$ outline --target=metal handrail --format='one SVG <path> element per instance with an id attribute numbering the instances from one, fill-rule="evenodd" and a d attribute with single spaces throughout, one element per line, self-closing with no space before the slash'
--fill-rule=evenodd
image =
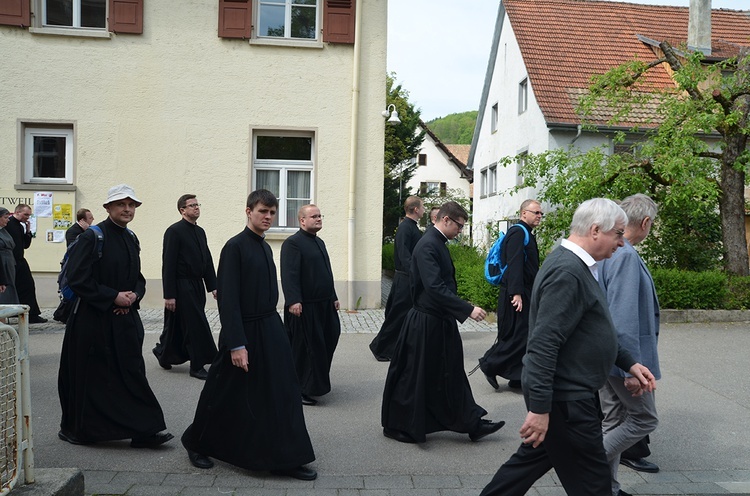
<path id="1" fill-rule="evenodd" d="M 15 368 L 16 384 L 16 447 L 15 451 L 16 459 L 16 472 L 10 481 L 0 489 L 0 496 L 7 494 L 16 484 L 18 477 L 18 467 L 23 463 L 24 482 L 28 484 L 35 482 L 34 471 L 30 383 L 28 340 L 28 319 L 29 305 L 0 305 L 0 318 L 6 319 L 12 317 L 18 317 L 18 331 L 9 325 L 2 323 L 0 327 L 12 336 L 15 346 L 15 354 L 16 364 Z"/>

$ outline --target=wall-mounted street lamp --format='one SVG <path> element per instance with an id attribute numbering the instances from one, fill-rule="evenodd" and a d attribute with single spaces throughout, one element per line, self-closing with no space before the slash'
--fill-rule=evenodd
<path id="1" fill-rule="evenodd" d="M 394 104 L 389 104 L 386 110 L 381 113 L 384 118 L 387 118 L 387 123 L 393 126 L 400 125 L 401 121 L 398 116 L 398 113 L 396 109 Z"/>

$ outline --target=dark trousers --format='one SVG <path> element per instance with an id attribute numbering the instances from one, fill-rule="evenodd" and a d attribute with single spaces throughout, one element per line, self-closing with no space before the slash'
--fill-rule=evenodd
<path id="1" fill-rule="evenodd" d="M 581 400 L 553 402 L 549 418 L 549 425 L 544 442 L 536 448 L 523 444 L 497 472 L 489 484 L 485 487 L 480 496 L 524 496 L 535 482 L 553 467 L 567 494 L 578 496 L 607 496 L 611 494 L 611 475 L 603 445 L 602 438 L 599 404 L 595 398 Z"/>

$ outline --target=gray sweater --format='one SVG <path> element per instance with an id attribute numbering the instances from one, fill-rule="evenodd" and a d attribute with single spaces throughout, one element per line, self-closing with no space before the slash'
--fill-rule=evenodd
<path id="1" fill-rule="evenodd" d="M 530 303 L 530 330 L 522 377 L 523 388 L 528 400 L 529 410 L 535 413 L 550 413 L 552 401 L 568 401 L 592 398 L 604 384 L 613 364 L 627 371 L 636 362 L 627 351 L 618 347 L 617 335 L 608 308 L 606 296 L 584 262 L 574 253 L 563 247 L 558 247 L 548 256 L 535 280 Z"/>

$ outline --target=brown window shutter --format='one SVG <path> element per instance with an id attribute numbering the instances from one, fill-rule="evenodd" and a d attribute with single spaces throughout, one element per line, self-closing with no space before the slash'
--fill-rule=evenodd
<path id="1" fill-rule="evenodd" d="M 421 166 L 426 166 L 427 164 L 427 155 L 425 154 L 419 154 L 418 157 L 418 165 Z"/>
<path id="2" fill-rule="evenodd" d="M 445 182 L 441 182 L 440 185 L 440 195 L 442 196 L 446 196 L 447 190 L 447 185 Z"/>
<path id="3" fill-rule="evenodd" d="M 13 26 L 26 27 L 30 26 L 30 0 L 0 0 L 0 25 L 9 25 Z"/>
<path id="4" fill-rule="evenodd" d="M 219 21 L 218 36 L 226 38 L 236 38 L 249 39 L 251 35 L 252 19 L 252 0 L 219 0 Z"/>
<path id="5" fill-rule="evenodd" d="M 109 17 L 108 28 L 110 32 L 118 33 L 139 34 L 143 34 L 143 4 L 144 0 L 109 0 Z"/>
<path id="6" fill-rule="evenodd" d="M 323 31 L 323 41 L 331 43 L 344 43 L 353 44 L 355 40 L 355 16 L 356 0 L 324 0 Z"/>

